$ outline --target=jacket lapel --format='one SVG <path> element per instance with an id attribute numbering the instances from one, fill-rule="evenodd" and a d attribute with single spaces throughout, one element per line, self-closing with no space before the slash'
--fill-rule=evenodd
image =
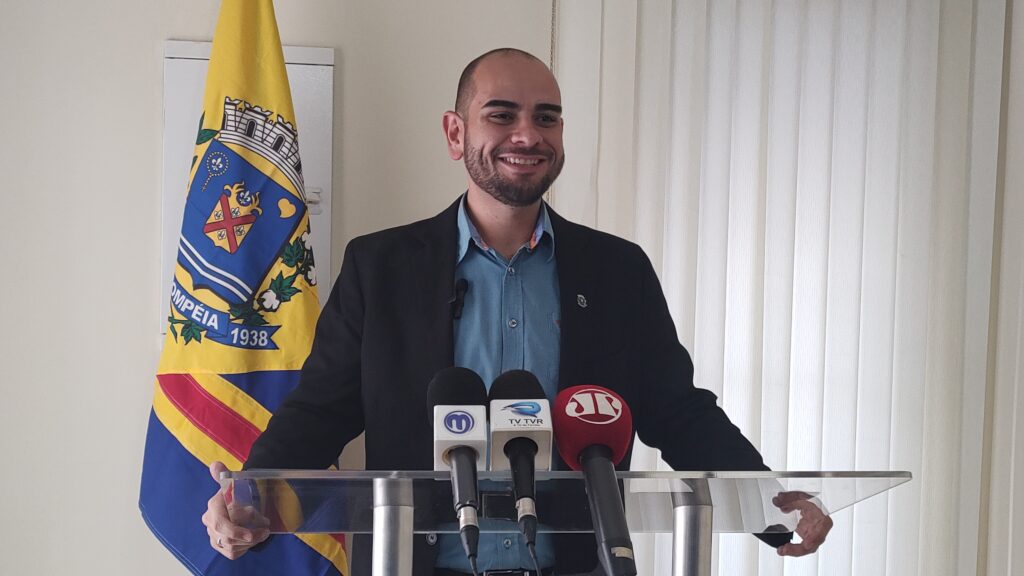
<path id="1" fill-rule="evenodd" d="M 413 283 L 412 292 L 417 294 L 420 305 L 415 307 L 416 312 L 409 319 L 413 333 L 430 334 L 422 343 L 422 360 L 427 371 L 433 373 L 442 368 L 452 366 L 454 358 L 453 324 L 451 314 L 454 291 L 457 230 L 457 216 L 459 200 L 433 218 L 421 222 L 417 229 L 417 236 L 421 244 L 418 251 L 411 260 L 412 273 L 408 280 Z"/>
<path id="2" fill-rule="evenodd" d="M 591 335 L 593 330 L 591 303 L 586 297 L 592 294 L 594 265 L 590 262 L 586 248 L 587 238 L 584 228 L 566 220 L 553 211 L 549 206 L 548 211 L 554 231 L 556 265 L 559 282 L 561 317 L 560 355 L 559 370 L 559 391 L 579 383 L 580 363 L 587 357 L 592 341 Z"/>

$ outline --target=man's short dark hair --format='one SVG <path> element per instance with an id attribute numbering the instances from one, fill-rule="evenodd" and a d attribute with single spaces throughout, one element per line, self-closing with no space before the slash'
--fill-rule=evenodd
<path id="1" fill-rule="evenodd" d="M 472 99 L 474 92 L 474 88 L 473 77 L 476 69 L 482 61 L 494 55 L 516 55 L 537 61 L 546 66 L 542 60 L 527 52 L 519 49 L 506 47 L 491 50 L 479 56 L 473 60 L 466 66 L 461 75 L 459 80 L 455 105 L 455 111 L 465 119 L 469 104 Z"/>

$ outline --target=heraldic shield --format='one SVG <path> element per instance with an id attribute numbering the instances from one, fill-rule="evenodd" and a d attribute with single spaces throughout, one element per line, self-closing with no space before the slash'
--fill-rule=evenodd
<path id="1" fill-rule="evenodd" d="M 286 141 L 280 133 L 288 134 L 291 126 L 281 119 L 277 124 L 265 120 L 271 113 L 230 97 L 225 102 L 225 125 L 210 142 L 195 168 L 185 208 L 177 260 L 179 269 L 171 289 L 171 304 L 184 320 L 170 319 L 172 332 L 179 323 L 186 342 L 199 338 L 200 330 L 207 339 L 230 347 L 257 350 L 278 350 L 274 336 L 279 327 L 265 318 L 300 291 L 294 281 L 302 276 L 310 286 L 316 284 L 313 257 L 309 246 L 305 203 L 268 173 L 280 175 L 301 193 L 301 171 L 289 163 L 285 153 L 298 149 L 293 137 Z M 295 239 L 302 225 L 307 226 L 300 238 Z M 277 277 L 269 277 L 276 269 Z"/>
<path id="2" fill-rule="evenodd" d="M 295 232 L 306 210 L 305 206 L 280 185 L 219 140 L 215 138 L 200 161 L 189 192 L 183 221 L 178 260 L 191 276 L 195 287 L 208 289 L 230 304 L 239 305 L 252 300 L 278 256 Z"/>

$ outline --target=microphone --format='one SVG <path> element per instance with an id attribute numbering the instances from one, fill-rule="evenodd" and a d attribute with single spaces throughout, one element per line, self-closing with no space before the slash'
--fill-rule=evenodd
<path id="1" fill-rule="evenodd" d="M 428 385 L 427 395 L 434 438 L 434 470 L 450 470 L 454 508 L 459 521 L 461 540 L 475 575 L 479 537 L 477 475 L 477 462 L 487 450 L 487 394 L 482 379 L 472 370 L 459 367 L 450 367 L 439 371 Z"/>
<path id="2" fill-rule="evenodd" d="M 633 576 L 637 574 L 634 555 L 614 466 L 625 456 L 633 436 L 632 419 L 629 408 L 619 395 L 603 387 L 590 385 L 581 385 L 562 390 L 556 398 L 553 410 L 553 420 L 557 449 L 563 460 L 574 470 L 582 469 L 601 563 L 608 576 Z"/>
<path id="3" fill-rule="evenodd" d="M 524 370 L 511 370 L 500 375 L 493 383 L 490 389 L 490 470 L 511 470 L 519 527 L 532 554 L 536 540 L 538 522 L 535 498 L 535 469 L 550 470 L 552 433 L 550 408 L 541 384 L 533 374 Z"/>

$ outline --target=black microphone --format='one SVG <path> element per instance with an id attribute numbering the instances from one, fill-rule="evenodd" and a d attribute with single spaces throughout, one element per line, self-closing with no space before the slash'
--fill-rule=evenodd
<path id="1" fill-rule="evenodd" d="M 434 436 L 434 470 L 450 470 L 454 508 L 460 524 L 460 534 L 465 551 L 475 574 L 479 538 L 477 474 L 477 462 L 487 449 L 487 392 L 481 378 L 471 370 L 459 367 L 451 367 L 439 371 L 428 385 L 427 395 Z"/>
<path id="2" fill-rule="evenodd" d="M 489 391 L 491 423 L 491 470 L 511 469 L 519 526 L 530 552 L 534 554 L 538 522 L 535 497 L 535 469 L 550 470 L 552 433 L 549 403 L 538 379 L 530 372 L 523 370 L 512 370 L 504 373 L 495 380 Z M 506 458 L 501 458 L 498 453 L 503 453 Z"/>
<path id="3" fill-rule="evenodd" d="M 464 278 L 459 278 L 455 283 L 453 299 L 449 302 L 452 306 L 452 319 L 461 319 L 465 301 L 465 295 L 468 291 L 469 287 L 469 282 Z"/>
<path id="4" fill-rule="evenodd" d="M 625 516 L 621 494 L 615 474 L 615 466 L 626 454 L 633 434 L 631 414 L 623 399 L 610 390 L 597 386 L 582 385 L 566 389 L 559 393 L 552 410 L 556 445 L 563 460 L 574 470 L 583 470 L 586 488 L 600 559 L 607 576 L 633 576 L 637 574 L 632 544 Z"/>

